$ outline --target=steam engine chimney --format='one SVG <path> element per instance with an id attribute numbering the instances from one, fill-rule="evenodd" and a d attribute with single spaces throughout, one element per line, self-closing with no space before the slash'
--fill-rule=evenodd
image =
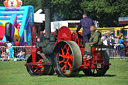
<path id="1" fill-rule="evenodd" d="M 46 35 L 46 39 L 49 39 L 50 37 L 51 31 L 51 27 L 50 14 L 50 8 L 44 8 L 45 18 L 45 29 Z"/>
<path id="2" fill-rule="evenodd" d="M 50 18 L 51 20 L 50 16 L 50 12 L 51 0 L 44 0 L 44 6 L 45 20 L 45 29 L 46 35 L 46 39 L 47 41 L 50 37 L 51 31 L 51 23 Z"/>
<path id="3" fill-rule="evenodd" d="M 44 6 L 45 20 L 45 32 L 46 36 L 42 35 L 40 35 L 40 37 L 41 41 L 36 43 L 36 46 L 42 48 L 42 50 L 45 55 L 46 56 L 50 56 L 50 59 L 53 55 L 53 52 L 55 45 L 54 43 L 57 42 L 55 40 L 55 36 L 53 35 L 51 35 L 51 21 L 50 14 L 51 16 L 50 11 L 50 7 L 51 3 L 50 5 L 51 1 L 52 0 L 43 0 L 44 2 Z"/>

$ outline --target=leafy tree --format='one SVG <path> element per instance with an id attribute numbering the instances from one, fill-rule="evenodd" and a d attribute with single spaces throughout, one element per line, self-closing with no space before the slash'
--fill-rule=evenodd
<path id="1" fill-rule="evenodd" d="M 102 26 L 119 26 L 118 21 L 118 17 L 128 17 L 128 0 L 27 0 L 22 0 L 23 4 L 23 6 L 27 5 L 31 5 L 34 6 L 34 10 L 35 12 L 39 9 L 45 10 L 44 9 L 44 7 L 47 6 L 46 2 L 45 2 L 43 1 L 47 1 L 49 4 L 50 2 L 51 1 L 51 4 L 50 4 L 52 17 L 51 17 L 53 21 L 60 20 L 74 20 L 78 19 L 78 20 L 82 18 L 81 16 L 84 10 L 85 11 L 89 14 L 87 15 L 94 20 L 100 21 L 99 22 L 101 27 Z M 6 0 L 0 0 L 0 6 L 4 6 L 3 3 Z"/>
<path id="2" fill-rule="evenodd" d="M 99 21 L 101 27 L 102 26 L 115 26 L 119 25 L 118 22 L 118 17 L 124 16 L 124 17 L 128 16 L 127 13 L 128 15 L 128 9 L 127 0 L 83 0 L 81 4 L 81 8 L 87 11 L 89 16 L 98 21 Z"/>
<path id="3" fill-rule="evenodd" d="M 52 4 L 51 9 L 52 7 L 53 20 L 64 20 L 69 19 L 67 20 L 72 19 L 79 19 L 80 15 L 80 14 L 82 11 L 82 10 L 80 6 L 80 2 L 83 0 L 52 0 Z"/>
<path id="4" fill-rule="evenodd" d="M 42 3 L 43 5 L 42 0 L 22 0 L 24 6 L 29 5 L 30 5 L 34 6 L 34 10 L 35 12 L 40 9 L 42 9 Z"/>
<path id="5" fill-rule="evenodd" d="M 4 4 L 3 4 L 5 0 L 0 0 L 0 6 L 4 6 Z"/>

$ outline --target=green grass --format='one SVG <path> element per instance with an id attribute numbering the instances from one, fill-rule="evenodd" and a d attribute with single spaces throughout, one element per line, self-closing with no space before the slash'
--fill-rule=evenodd
<path id="1" fill-rule="evenodd" d="M 25 61 L 0 61 L 0 85 L 128 85 L 128 59 L 124 60 L 115 59 L 111 59 L 110 61 L 112 65 L 111 64 L 110 68 L 104 76 L 100 77 L 94 77 L 84 76 L 83 72 L 81 71 L 79 75 L 77 77 L 65 78 L 59 77 L 55 74 L 51 76 L 46 75 L 40 76 L 31 76 L 27 73 L 26 68 L 24 65 L 25 63 Z"/>

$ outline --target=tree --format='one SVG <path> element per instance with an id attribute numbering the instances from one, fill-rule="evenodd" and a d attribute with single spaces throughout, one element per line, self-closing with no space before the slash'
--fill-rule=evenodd
<path id="1" fill-rule="evenodd" d="M 54 21 L 59 20 L 64 20 L 75 19 L 79 19 L 80 15 L 80 14 L 82 11 L 81 7 L 80 6 L 80 2 L 83 0 L 52 0 L 52 4 L 51 8 L 52 8 L 53 19 Z"/>
<path id="2" fill-rule="evenodd" d="M 101 27 L 102 26 L 115 26 L 119 25 L 118 22 L 118 17 L 124 16 L 124 17 L 128 16 L 127 13 L 128 15 L 128 9 L 127 0 L 83 0 L 81 4 L 81 8 L 87 11 L 89 16 L 98 21 L 99 21 Z"/>
<path id="3" fill-rule="evenodd" d="M 6 0 L 0 0 L 0 6 L 4 6 L 4 1 Z"/>
<path id="4" fill-rule="evenodd" d="M 90 17 L 94 20 L 100 21 L 99 22 L 101 27 L 102 26 L 119 26 L 118 21 L 118 17 L 128 17 L 128 1 L 126 0 L 52 0 L 51 1 L 50 7 L 51 6 L 52 21 L 61 20 L 74 20 L 78 19 L 79 21 L 82 17 L 81 16 L 84 10 L 85 11 L 87 12 L 89 17 Z M 35 12 L 39 9 L 40 9 L 44 10 L 44 6 L 46 5 L 44 1 L 46 0 L 44 0 L 22 0 L 23 4 L 23 6 L 30 5 L 34 6 L 34 10 Z M 3 3 L 6 0 L 0 0 L 0 6 L 4 6 Z M 50 1 L 51 0 L 48 0 L 46 1 Z"/>
<path id="5" fill-rule="evenodd" d="M 37 10 L 42 9 L 43 5 L 43 1 L 42 3 L 43 0 L 22 0 L 24 6 L 29 5 L 30 5 L 34 6 L 34 10 L 36 13 Z"/>

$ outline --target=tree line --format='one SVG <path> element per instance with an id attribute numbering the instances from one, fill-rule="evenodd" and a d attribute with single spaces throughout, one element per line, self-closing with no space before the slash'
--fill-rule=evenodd
<path id="1" fill-rule="evenodd" d="M 26 5 L 30 5 L 34 6 L 34 10 L 35 12 L 39 9 L 44 9 L 44 6 L 48 6 L 46 5 L 50 4 L 51 11 L 52 17 L 51 16 L 52 20 L 51 18 L 52 21 L 65 20 L 80 20 L 82 18 L 82 14 L 85 10 L 87 12 L 88 16 L 89 17 L 93 19 L 94 20 L 100 21 L 99 22 L 101 27 L 118 26 L 122 26 L 118 24 L 118 17 L 128 17 L 128 0 L 26 0 L 22 0 L 23 4 L 23 6 Z M 0 0 L 0 6 L 3 6 L 3 2 L 6 0 Z M 44 3 L 47 1 L 49 1 L 48 3 Z M 51 3 L 49 2 L 51 1 Z"/>

